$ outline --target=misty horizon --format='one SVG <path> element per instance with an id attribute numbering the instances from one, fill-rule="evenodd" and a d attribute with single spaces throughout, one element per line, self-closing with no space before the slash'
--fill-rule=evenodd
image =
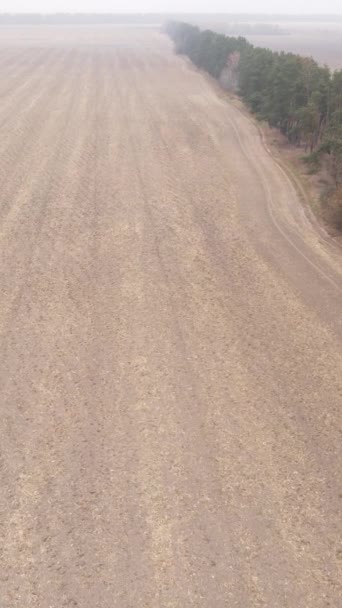
<path id="1" fill-rule="evenodd" d="M 324 18 L 329 17 L 342 16 L 342 12 L 340 13 L 334 12 L 324 13 L 312 12 L 308 13 L 300 12 L 302 13 L 289 12 L 285 13 L 269 12 L 242 12 L 202 11 L 181 10 L 173 11 L 150 10 L 142 11 L 129 11 L 125 10 L 119 11 L 93 10 L 83 11 L 65 10 L 48 11 L 44 10 L 5 10 L 0 11 L 0 15 L 25 15 L 29 14 L 50 15 L 58 15 L 62 14 L 75 15 L 133 15 L 191 15 L 208 16 L 213 15 L 217 16 L 240 17 L 245 16 L 252 17 L 257 16 L 274 17 L 307 17 Z"/>
<path id="2" fill-rule="evenodd" d="M 342 15 L 342 5 L 340 0 L 327 0 L 323 5 L 321 0 L 261 0 L 256 3 L 254 0 L 232 0 L 228 3 L 224 0 L 214 0 L 210 2 L 206 0 L 125 0 L 114 0 L 70 0 L 49 0 L 3 0 L 0 14 L 28 14 L 32 13 L 47 14 L 57 14 L 61 13 L 74 14 L 202 14 L 217 14 L 237 16 L 246 15 L 309 16 L 325 17 L 329 16 Z"/>
<path id="3" fill-rule="evenodd" d="M 168 10 L 119 10 L 115 11 L 101 10 L 70 10 L 64 9 L 51 11 L 43 10 L 8 10 L 0 10 L 0 15 L 32 15 L 36 14 L 43 15 L 58 15 L 62 14 L 73 15 L 137 15 L 199 15 L 208 16 L 212 15 L 238 18 L 247 16 L 252 18 L 256 16 L 259 17 L 293 17 L 298 18 L 305 17 L 313 17 L 323 19 L 337 16 L 342 18 L 342 12 L 327 12 L 323 13 L 317 12 L 277 12 L 273 11 L 267 12 L 263 11 L 259 12 L 253 12 L 245 11 L 241 12 L 206 11 L 184 10 L 166 11 Z"/>

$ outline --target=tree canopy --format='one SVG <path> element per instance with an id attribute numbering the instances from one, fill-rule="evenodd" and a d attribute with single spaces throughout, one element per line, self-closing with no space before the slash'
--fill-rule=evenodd
<path id="1" fill-rule="evenodd" d="M 255 47 L 242 37 L 230 37 L 207 30 L 202 31 L 197 27 L 186 23 L 176 22 L 169 22 L 165 29 L 174 42 L 176 52 L 187 55 L 196 66 L 205 70 L 216 79 L 220 78 L 223 72 L 229 69 L 230 59 L 238 57 L 237 68 L 237 91 L 253 112 L 273 126 L 278 127 L 287 137 L 290 142 L 303 145 L 308 152 L 318 155 L 325 153 L 330 154 L 332 173 L 337 185 L 342 182 L 342 70 L 333 72 L 322 66 L 312 59 L 291 53 L 276 52 L 263 48 Z"/>

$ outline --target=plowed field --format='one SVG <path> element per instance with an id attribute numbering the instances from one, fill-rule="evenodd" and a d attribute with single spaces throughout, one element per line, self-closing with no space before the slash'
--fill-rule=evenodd
<path id="1" fill-rule="evenodd" d="M 254 123 L 221 95 L 206 78 L 173 53 L 167 38 L 151 30 L 108 28 L 51 28 L 5 29 L 0 44 L 0 536 L 0 604 L 5 608 L 190 608 L 337 608 L 341 603 L 341 530 L 342 278 L 341 251 L 308 217 L 290 180 L 268 152 Z"/>

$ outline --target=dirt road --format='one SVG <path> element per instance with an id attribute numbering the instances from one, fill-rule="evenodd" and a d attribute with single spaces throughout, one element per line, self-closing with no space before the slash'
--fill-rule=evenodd
<path id="1" fill-rule="evenodd" d="M 2 608 L 188 608 L 320 608 L 341 606 L 341 533 L 342 275 L 341 252 L 308 222 L 291 183 L 265 150 L 256 127 L 183 60 L 173 55 L 168 41 L 157 33 L 113 28 L 69 30 L 41 29 L 37 37 L 30 28 L 6 33 L 0 46 L 0 293 L 1 471 L 0 502 L 0 601 Z"/>

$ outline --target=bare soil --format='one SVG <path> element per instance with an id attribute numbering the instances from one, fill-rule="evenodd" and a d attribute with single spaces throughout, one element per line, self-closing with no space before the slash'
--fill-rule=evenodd
<path id="1" fill-rule="evenodd" d="M 2 41 L 0 57 L 0 396 L 0 560 L 1 604 L 7 608 L 159 608 L 212 607 L 324 608 L 341 604 L 341 464 L 342 335 L 341 314 L 342 278 L 341 254 L 334 241 L 321 234 L 303 206 L 292 182 L 269 152 L 254 122 L 219 94 L 209 81 L 174 54 L 167 39 L 151 30 L 45 28 L 34 39 L 25 28 Z"/>

